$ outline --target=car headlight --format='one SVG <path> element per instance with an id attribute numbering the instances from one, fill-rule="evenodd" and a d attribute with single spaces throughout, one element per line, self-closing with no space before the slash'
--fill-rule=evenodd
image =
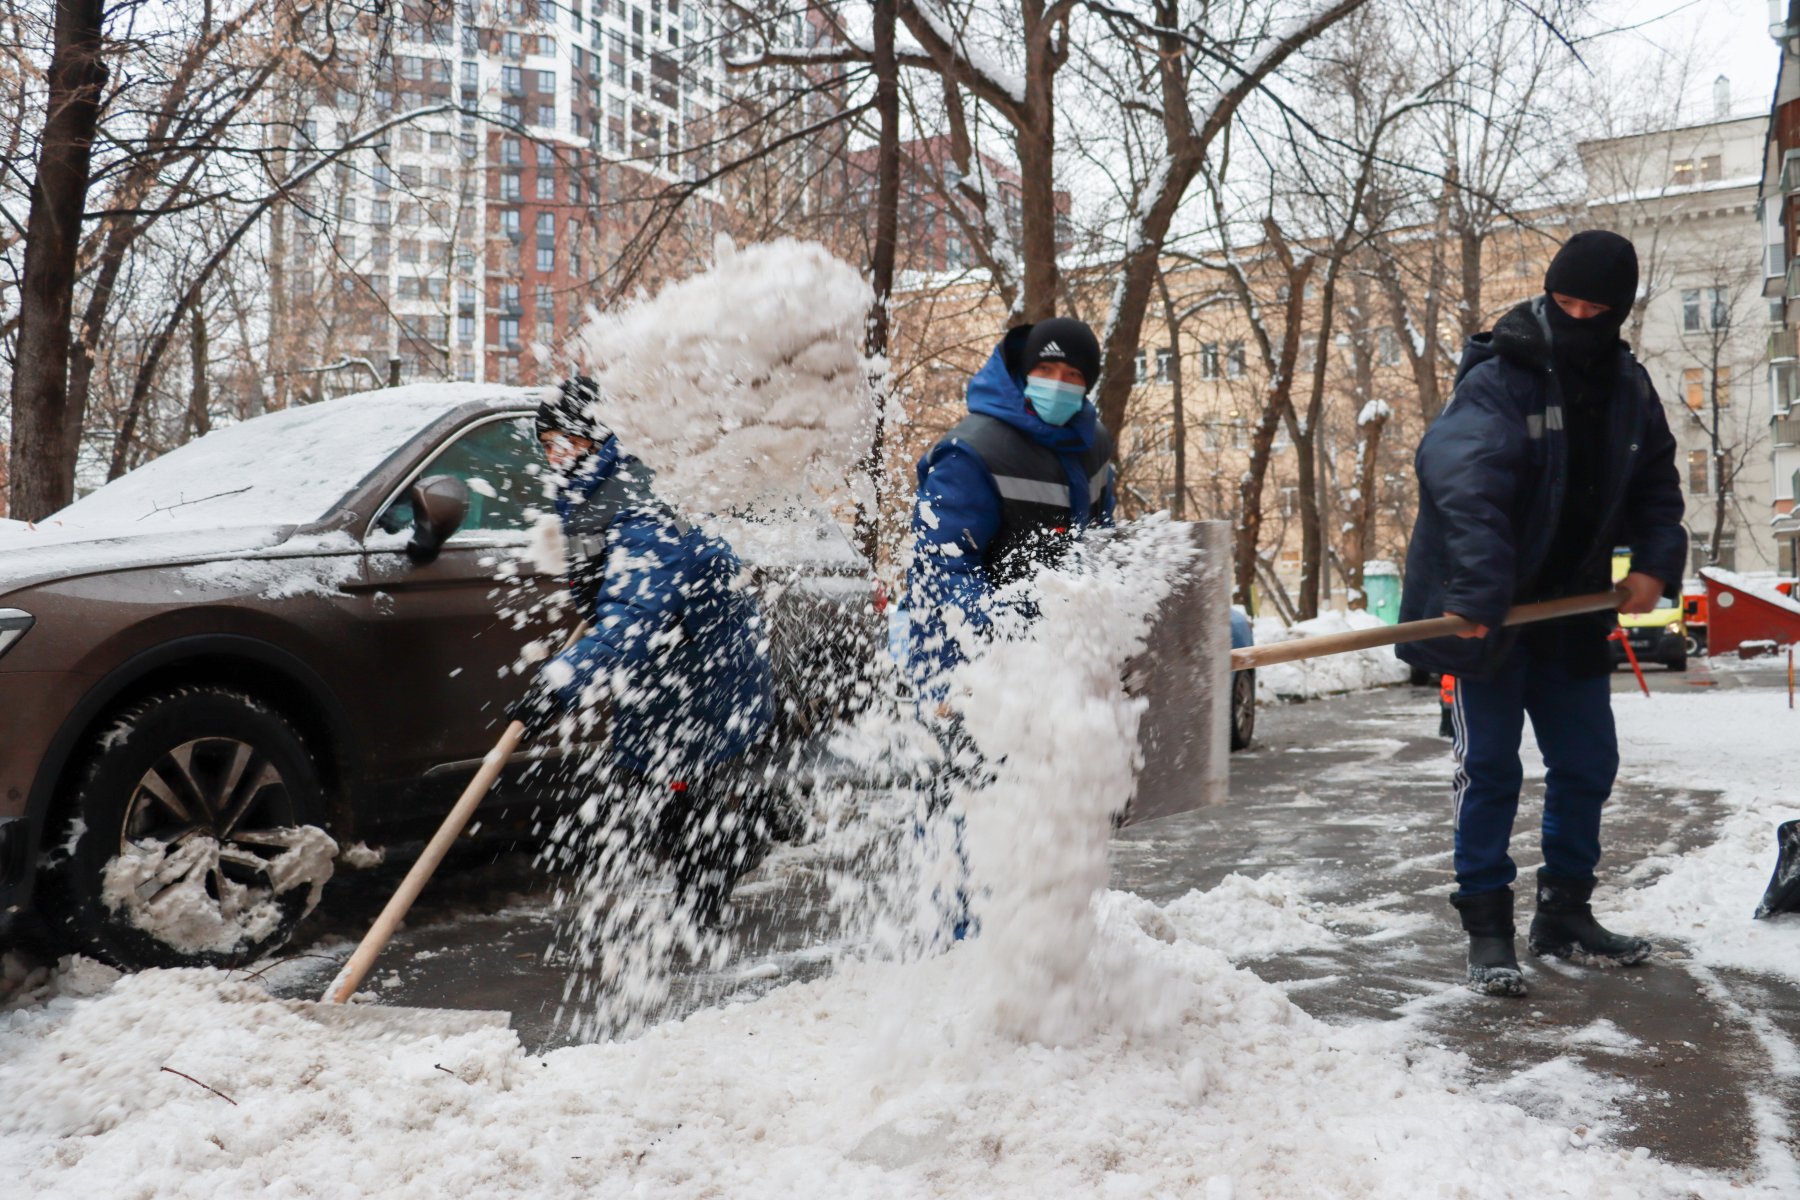
<path id="1" fill-rule="evenodd" d="M 0 656 L 4 655 L 35 623 L 35 618 L 23 610 L 7 608 L 0 610 Z"/>

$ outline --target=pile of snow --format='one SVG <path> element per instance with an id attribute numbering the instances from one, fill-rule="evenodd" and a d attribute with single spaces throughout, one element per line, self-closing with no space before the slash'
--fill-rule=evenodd
<path id="1" fill-rule="evenodd" d="M 1407 682 L 1410 669 L 1396 657 L 1392 646 L 1376 648 L 1288 663 L 1257 667 L 1257 690 L 1259 703 L 1296 698 L 1308 699 Z M 1377 627 L 1384 623 L 1365 611 L 1355 610 L 1347 612 L 1333 612 L 1288 626 L 1275 617 L 1259 617 L 1253 624 L 1254 639 L 1257 645 Z"/>
<path id="2" fill-rule="evenodd" d="M 1679 938 L 1701 964 L 1775 974 L 1800 983 L 1800 914 L 1756 920 L 1751 917 L 1768 883 L 1776 861 L 1775 828 L 1782 821 L 1800 818 L 1800 789 L 1793 774 L 1793 748 L 1800 744 L 1800 712 L 1788 709 L 1785 693 L 1776 690 L 1744 689 L 1695 697 L 1662 694 L 1618 712 L 1622 773 L 1658 787 L 1682 786 L 1719 791 L 1728 811 L 1711 845 L 1687 853 L 1654 856 L 1635 866 L 1631 877 L 1653 877 L 1650 885 L 1623 891 L 1615 903 L 1620 925 L 1647 935 Z"/>
<path id="3" fill-rule="evenodd" d="M 1095 907 L 1095 942 L 1158 983 L 1159 1020 L 1095 1029 L 1060 1043 L 1034 1042 L 969 1019 L 969 977 L 993 951 L 977 940 L 924 963 L 853 963 L 831 978 L 779 989 L 753 1003 L 703 1011 L 630 1040 L 527 1056 L 506 1030 L 435 1036 L 423 1017 L 417 1035 L 315 1023 L 248 983 L 215 971 L 154 971 L 120 979 L 95 997 L 72 991 L 0 1020 L 0 1171 L 19 1195 L 219 1198 L 288 1193 L 307 1184 L 370 1196 L 470 1195 L 548 1200 L 605 1195 L 778 1197 L 1305 1196 L 1526 1196 L 1754 1198 L 1778 1193 L 1659 1163 L 1644 1152 L 1592 1143 L 1588 1113 L 1529 1114 L 1533 1080 L 1518 1083 L 1519 1104 L 1472 1086 L 1464 1059 L 1429 1047 L 1396 1048 L 1381 1027 L 1334 1028 L 1306 1015 L 1277 988 L 1232 965 L 1187 923 L 1143 900 L 1112 894 Z"/>
<path id="4" fill-rule="evenodd" d="M 739 249 L 721 236 L 714 266 L 622 311 L 593 315 L 571 342 L 575 367 L 598 382 L 606 396 L 595 416 L 618 435 L 624 448 L 655 470 L 657 495 L 691 514 L 779 507 L 795 502 L 840 504 L 871 441 L 876 400 L 863 347 L 871 292 L 858 272 L 815 243 L 784 239 Z"/>
<path id="5" fill-rule="evenodd" d="M 1169 904 L 1165 911 L 1175 929 L 1182 935 L 1221 950 L 1237 963 L 1314 950 L 1328 950 L 1341 944 L 1342 939 L 1325 926 L 1298 892 L 1285 881 L 1273 876 L 1252 878 L 1233 872 L 1208 891 L 1195 890 Z"/>
<path id="6" fill-rule="evenodd" d="M 259 834 L 261 840 L 284 848 L 267 862 L 267 887 L 239 884 L 220 868 L 221 844 L 209 835 L 194 835 L 173 846 L 156 841 L 132 845 L 108 862 L 103 874 L 102 902 L 114 913 L 122 912 L 130 924 L 184 954 L 209 953 L 228 954 L 271 937 L 286 918 L 281 898 L 300 887 L 308 888 L 302 915 L 312 910 L 331 876 L 338 845 L 324 830 L 309 825 Z"/>

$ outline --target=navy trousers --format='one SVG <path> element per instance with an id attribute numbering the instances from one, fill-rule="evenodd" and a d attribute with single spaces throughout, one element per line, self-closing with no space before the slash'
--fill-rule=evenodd
<path id="1" fill-rule="evenodd" d="M 1560 662 L 1532 657 L 1522 646 L 1490 680 L 1457 680 L 1453 710 L 1454 740 L 1457 768 L 1454 781 L 1455 871 L 1460 895 L 1467 896 L 1511 886 L 1518 872 L 1507 850 L 1524 778 L 1519 756 L 1524 716 L 1529 715 L 1546 768 L 1541 847 L 1546 871 L 1575 880 L 1591 880 L 1600 856 L 1599 821 L 1618 769 L 1618 750 L 1611 704 L 1610 675 L 1572 677 Z"/>

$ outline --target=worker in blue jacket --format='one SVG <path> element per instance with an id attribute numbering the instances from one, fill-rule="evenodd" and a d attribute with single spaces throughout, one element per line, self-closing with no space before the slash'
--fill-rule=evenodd
<path id="1" fill-rule="evenodd" d="M 1616 232 L 1588 231 L 1574 235 L 1552 259 L 1540 294 L 1503 315 L 1490 333 L 1471 338 L 1460 361 L 1454 394 L 1418 447 L 1419 511 L 1408 554 L 1401 620 L 1457 615 L 1474 624 L 1469 634 L 1402 647 L 1399 656 L 1420 669 L 1453 674 L 1455 905 L 1470 939 L 1468 986 L 1484 994 L 1520 996 L 1527 990 L 1514 953 L 1513 891 L 1516 867 L 1507 850 L 1523 778 L 1518 751 L 1527 714 L 1546 765 L 1541 868 L 1528 944 L 1532 951 L 1596 965 L 1630 965 L 1649 957 L 1651 944 L 1605 930 L 1589 907 L 1600 853 L 1601 812 L 1618 770 L 1618 753 L 1610 697 L 1612 613 L 1573 617 L 1522 628 L 1501 627 L 1514 604 L 1608 590 L 1614 546 L 1629 545 L 1633 570 L 1621 583 L 1621 612 L 1642 614 L 1679 589 L 1687 552 L 1675 444 L 1658 395 L 1618 334 L 1636 299 L 1638 271 L 1634 246 Z"/>
<path id="2" fill-rule="evenodd" d="M 555 504 L 565 537 L 569 584 L 576 608 L 592 632 L 541 667 L 528 693 L 509 710 L 534 736 L 589 723 L 610 708 L 610 799 L 617 810 L 605 816 L 612 828 L 656 845 L 673 860 L 678 884 L 703 922 L 716 919 L 765 819 L 748 807 L 731 767 L 763 740 L 773 716 L 772 676 L 758 604 L 740 585 L 743 565 L 727 544 L 691 525 L 655 496 L 652 471 L 625 452 L 597 415 L 601 396 L 592 380 L 569 379 L 537 412 L 537 432 L 559 481 Z M 720 820 L 723 814 L 741 810 L 742 820 Z"/>
<path id="3" fill-rule="evenodd" d="M 944 673 L 963 660 L 989 627 L 994 591 L 1062 558 L 1071 542 L 1088 526 L 1111 524 L 1115 501 L 1114 443 L 1086 394 L 1099 380 L 1100 350 L 1093 331 L 1079 319 L 1057 318 L 1011 329 L 967 387 L 968 416 L 950 430 L 917 465 L 918 489 L 912 520 L 913 558 L 909 574 L 910 652 L 914 676 L 925 696 L 942 697 Z"/>
<path id="4" fill-rule="evenodd" d="M 919 483 L 912 521 L 913 557 L 909 573 L 910 653 L 912 673 L 927 715 L 933 717 L 945 759 L 930 798 L 930 810 L 941 817 L 956 786 L 981 779 L 982 760 L 948 704 L 946 676 L 989 631 L 996 591 L 1060 561 L 1083 529 L 1112 522 L 1115 500 L 1113 441 L 1086 395 L 1099 378 L 1100 350 L 1092 329 L 1076 319 L 1056 318 L 1010 330 L 966 389 L 969 412 L 918 464 Z M 968 897 L 960 882 L 953 897 L 938 896 L 942 938 L 962 939 L 972 928 Z M 920 821 L 919 836 L 945 836 L 966 878 L 960 819 Z"/>

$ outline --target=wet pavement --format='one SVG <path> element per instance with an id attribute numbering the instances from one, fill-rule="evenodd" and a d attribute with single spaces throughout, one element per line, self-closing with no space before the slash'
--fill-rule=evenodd
<path id="1" fill-rule="evenodd" d="M 1800 995 L 1784 982 L 1704 968 L 1672 946 L 1641 968 L 1600 972 L 1526 957 L 1531 996 L 1522 1002 L 1477 997 L 1459 986 L 1465 943 L 1445 898 L 1451 891 L 1448 741 L 1438 737 L 1436 689 L 1396 689 L 1262 709 L 1253 748 L 1232 758 L 1232 804 L 1125 830 L 1115 842 L 1113 885 L 1163 902 L 1234 875 L 1283 879 L 1336 938 L 1326 947 L 1241 961 L 1324 1021 L 1391 1029 L 1398 1040 L 1463 1052 L 1476 1068 L 1472 1081 L 1552 1119 L 1604 1106 L 1600 1119 L 1572 1127 L 1571 1136 L 1647 1148 L 1660 1158 L 1715 1171 L 1746 1172 L 1777 1142 L 1795 1154 L 1800 1094 L 1769 1065 L 1800 1046 Z M 536 1050 L 563 1044 L 560 1010 L 568 977 L 554 952 L 553 879 L 521 848 L 479 839 L 461 847 L 427 891 L 370 980 L 383 1004 L 508 1010 L 524 1044 Z M 729 999 L 745 999 L 827 970 L 842 944 L 825 904 L 825 862 L 815 850 L 780 850 L 739 888 L 741 951 L 727 969 L 683 977 L 669 1015 Z M 1715 793 L 1663 787 L 1633 776 L 1628 761 L 1608 812 L 1597 909 L 1639 860 L 1707 844 L 1722 808 Z M 398 881 L 412 852 L 399 850 L 388 864 L 335 879 L 324 912 L 309 919 L 290 959 L 264 976 L 284 995 L 316 996 Z M 1655 692 L 1785 686 L 1775 669 L 1713 674 L 1699 664 L 1687 675 L 1645 670 Z M 1538 864 L 1530 757 L 1513 852 L 1525 880 Z M 1571 1090 L 1589 1097 L 1585 1107 L 1568 1103 Z M 1615 692 L 1637 687 L 1621 672 Z"/>

